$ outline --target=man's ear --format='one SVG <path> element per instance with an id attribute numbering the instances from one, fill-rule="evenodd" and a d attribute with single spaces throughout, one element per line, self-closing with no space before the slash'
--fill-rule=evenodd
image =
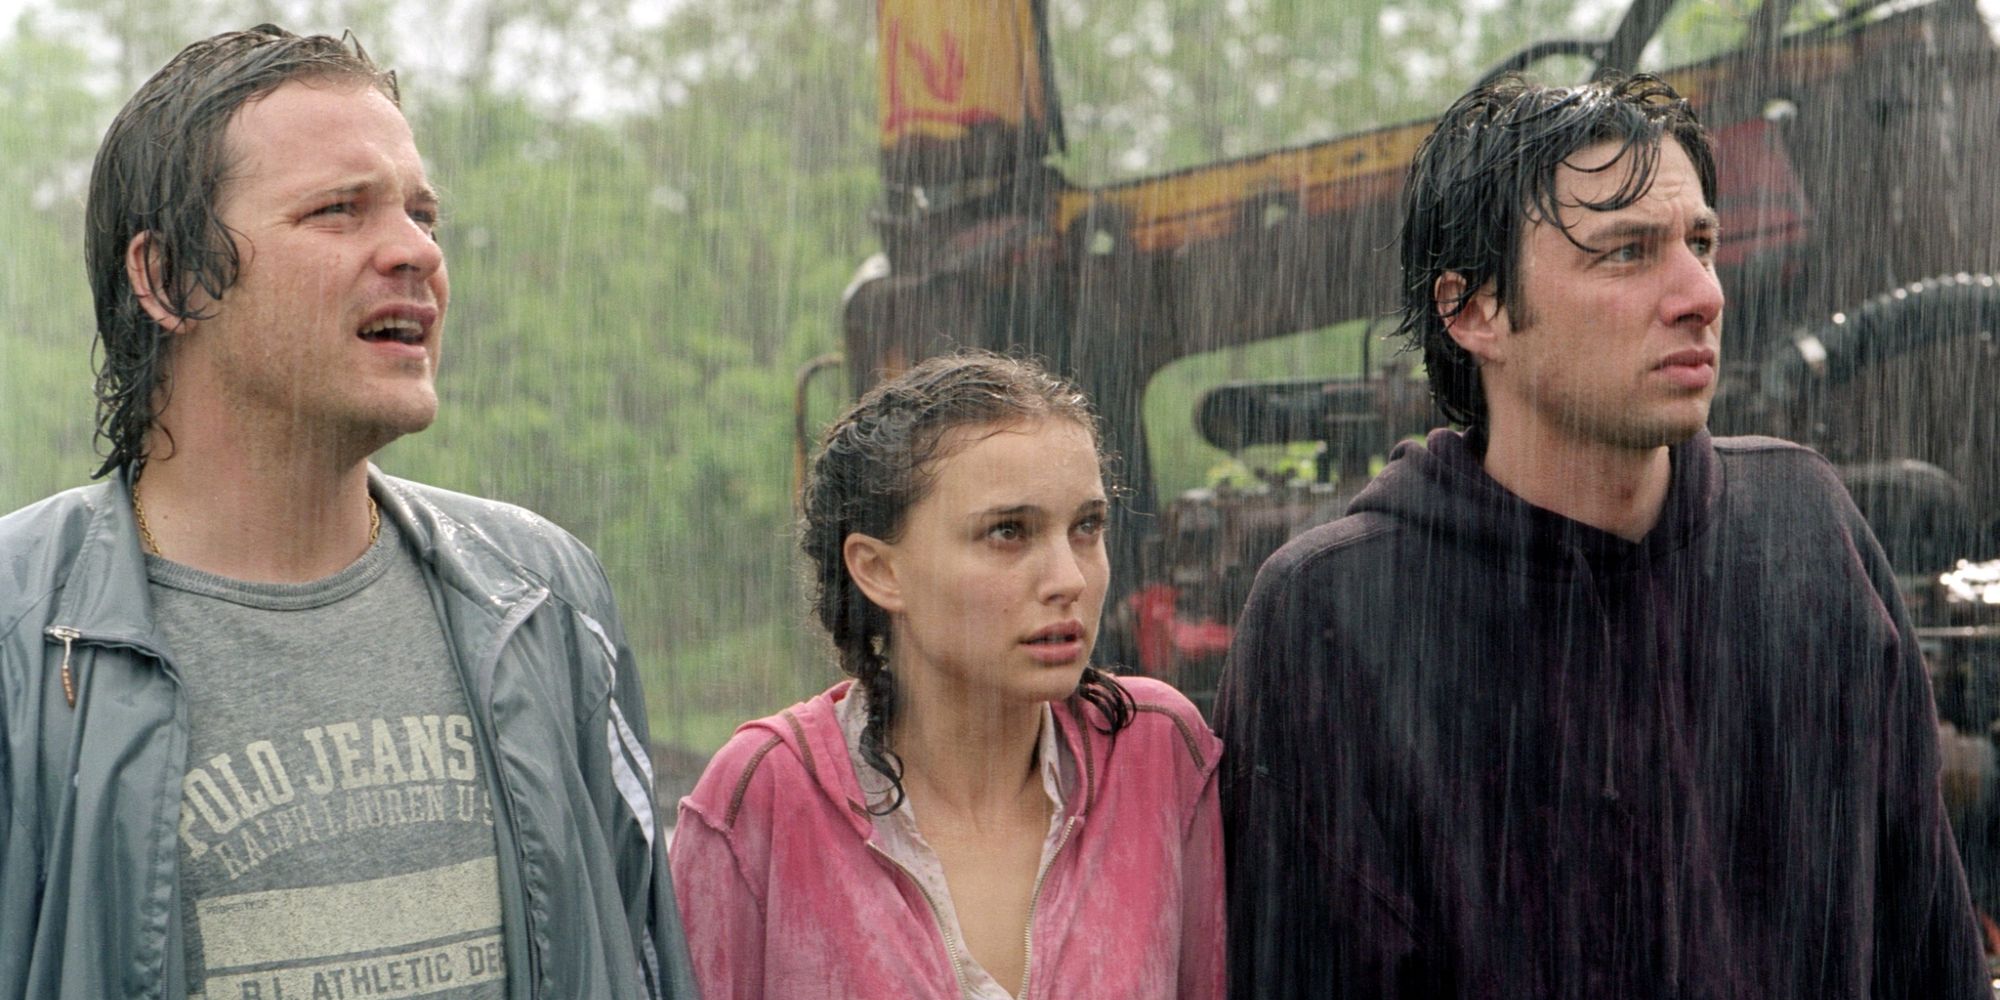
<path id="1" fill-rule="evenodd" d="M 140 305 L 156 324 L 169 333 L 181 333 L 189 321 L 172 312 L 165 304 L 161 290 L 160 269 L 160 250 L 150 231 L 143 231 L 134 235 L 127 247 L 124 259 L 127 278 Z"/>
<path id="2" fill-rule="evenodd" d="M 1454 315 L 1452 310 L 1464 293 L 1466 286 L 1464 276 L 1458 272 L 1446 272 L 1438 277 L 1434 285 L 1433 302 L 1448 333 L 1459 346 L 1480 361 L 1493 361 L 1498 346 L 1512 330 L 1505 310 L 1500 306 L 1491 281 L 1468 297 Z"/>
<path id="3" fill-rule="evenodd" d="M 892 614 L 902 611 L 905 606 L 896 569 L 897 553 L 894 546 L 882 540 L 857 532 L 847 536 L 842 547 L 842 555 L 850 576 L 868 599 L 883 610 Z"/>

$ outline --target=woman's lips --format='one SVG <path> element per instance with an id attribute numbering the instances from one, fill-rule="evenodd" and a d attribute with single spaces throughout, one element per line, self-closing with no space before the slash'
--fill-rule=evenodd
<path id="1" fill-rule="evenodd" d="M 1056 642 L 1035 642 L 1023 644 L 1030 656 L 1039 662 L 1049 665 L 1060 665 L 1074 662 L 1084 654 L 1084 644 L 1080 639 Z"/>
<path id="2" fill-rule="evenodd" d="M 1072 620 L 1053 624 L 1038 630 L 1021 643 L 1031 657 L 1044 664 L 1055 665 L 1071 663 L 1082 657 L 1085 652 L 1085 632 L 1081 622 Z"/>

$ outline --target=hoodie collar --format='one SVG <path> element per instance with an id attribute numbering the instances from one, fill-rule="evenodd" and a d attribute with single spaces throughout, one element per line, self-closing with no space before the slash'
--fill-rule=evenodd
<path id="1" fill-rule="evenodd" d="M 848 679 L 809 700 L 752 724 L 770 731 L 797 756 L 823 794 L 844 806 L 850 824 L 864 840 L 874 833 L 873 817 L 868 813 L 862 783 L 857 772 L 863 766 L 852 761 L 838 706 L 852 694 L 854 682 Z M 1105 761 L 1096 759 L 1108 750 L 1108 739 L 1092 729 L 1090 720 L 1096 710 L 1086 705 L 1079 710 L 1076 698 L 1063 703 L 1051 703 L 1044 722 L 1053 725 L 1053 739 L 1067 750 L 1060 777 L 1064 815 L 1081 818 L 1095 799 L 1094 777 L 1102 770 Z M 1051 746 L 1051 738 L 1045 731 L 1043 747 Z"/>
<path id="2" fill-rule="evenodd" d="M 863 689 L 849 681 L 845 696 L 835 700 L 835 716 L 841 727 L 847 759 L 855 773 L 864 795 L 864 804 L 874 811 L 896 798 L 891 783 L 868 764 L 861 751 L 860 741 L 867 722 L 868 698 Z M 1041 706 L 1036 755 L 1040 783 L 1056 814 L 1060 814 L 1076 783 L 1077 768 L 1059 737 L 1052 705 L 1045 703 Z M 899 812 L 909 808 L 906 797 L 898 807 Z"/>
<path id="3" fill-rule="evenodd" d="M 1503 487 L 1483 470 L 1484 435 L 1437 429 L 1421 444 L 1409 440 L 1398 445 L 1382 473 L 1356 497 L 1349 513 L 1379 513 L 1458 541 L 1495 561 L 1521 567 L 1533 575 L 1566 575 L 1576 571 L 1579 558 L 1597 572 L 1612 572 L 1631 564 L 1682 549 L 1708 528 L 1721 485 L 1718 464 L 1706 429 L 1670 449 L 1671 476 L 1658 523 L 1637 543 L 1531 504 Z"/>

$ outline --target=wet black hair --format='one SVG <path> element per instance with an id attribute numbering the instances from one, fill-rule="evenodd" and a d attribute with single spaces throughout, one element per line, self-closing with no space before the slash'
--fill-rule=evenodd
<path id="1" fill-rule="evenodd" d="M 1455 102 L 1416 152 L 1405 189 L 1401 244 L 1402 298 L 1398 331 L 1410 350 L 1422 352 L 1433 398 L 1448 419 L 1470 428 L 1484 425 L 1488 412 L 1476 361 L 1452 339 L 1445 324 L 1488 286 L 1517 328 L 1530 322 L 1520 309 L 1519 258 L 1524 235 L 1532 222 L 1551 221 L 1568 231 L 1558 205 L 1557 170 L 1583 149 L 1607 141 L 1621 144 L 1620 154 L 1599 169 L 1624 169 L 1623 181 L 1611 196 L 1579 207 L 1608 212 L 1633 204 L 1652 187 L 1663 136 L 1677 141 L 1695 168 L 1706 202 L 1716 203 L 1716 169 L 1711 140 L 1688 102 L 1662 80 L 1645 75 L 1611 76 L 1578 87 L 1546 87 L 1509 75 L 1474 90 Z M 1458 295 L 1446 303 L 1437 300 L 1437 279 L 1454 272 L 1464 280 Z"/>
<path id="2" fill-rule="evenodd" d="M 291 81 L 306 79 L 353 80 L 371 86 L 401 106 L 395 74 L 378 68 L 351 34 L 299 36 L 269 23 L 246 30 L 219 34 L 187 46 L 142 86 L 112 121 L 94 163 L 87 193 L 85 255 L 97 321 L 97 436 L 106 456 L 95 477 L 145 461 L 146 438 L 161 405 L 167 334 L 143 308 L 124 268 L 127 250 L 135 235 L 149 233 L 156 300 L 173 316 L 193 320 L 208 318 L 196 300 L 217 301 L 238 279 L 241 263 L 234 239 L 220 218 L 218 202 L 234 161 L 226 142 L 226 127 L 240 108 Z"/>
<path id="3" fill-rule="evenodd" d="M 865 596 L 848 572 L 842 547 L 855 532 L 893 542 L 900 536 L 909 510 L 927 494 L 939 463 L 950 457 L 947 436 L 950 431 L 1046 419 L 1069 420 L 1088 430 L 1099 449 L 1103 444 L 1096 416 L 1082 392 L 1033 362 L 985 352 L 966 352 L 927 360 L 872 389 L 835 421 L 825 434 L 806 483 L 800 541 L 813 570 L 813 611 L 838 650 L 841 669 L 854 678 L 867 697 L 868 716 L 859 747 L 865 763 L 889 780 L 893 794 L 878 812 L 893 812 L 904 798 L 901 761 L 885 741 L 899 707 L 897 685 L 888 664 L 889 615 Z M 1087 665 L 1073 695 L 1095 706 L 1107 720 L 1109 735 L 1128 725 L 1136 710 L 1130 694 L 1099 668 Z"/>

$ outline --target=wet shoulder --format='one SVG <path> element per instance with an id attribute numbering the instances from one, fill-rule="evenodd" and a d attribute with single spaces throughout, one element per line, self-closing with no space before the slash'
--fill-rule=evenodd
<path id="1" fill-rule="evenodd" d="M 109 499 L 107 482 L 67 490 L 0 517 L 0 637 L 12 632 L 30 609 L 43 605 L 69 578 L 72 567 L 93 528 L 104 530 L 98 519 Z"/>
<path id="2" fill-rule="evenodd" d="M 105 498 L 109 483 L 99 483 L 69 489 L 0 516 L 0 545 L 6 546 L 5 551 L 38 538 L 63 523 L 88 519 Z"/>
<path id="3" fill-rule="evenodd" d="M 392 495 L 407 505 L 407 514 L 422 536 L 440 543 L 470 540 L 446 536 L 467 531 L 486 543 L 519 556 L 531 558 L 538 553 L 582 548 L 581 542 L 560 526 L 532 510 L 507 502 L 453 491 L 409 480 L 383 476 L 381 481 Z"/>
<path id="4" fill-rule="evenodd" d="M 546 517 L 518 505 L 383 475 L 378 482 L 408 525 L 420 550 L 444 553 L 474 573 L 465 583 L 476 588 L 483 585 L 479 573 L 516 573 L 541 581 L 565 602 L 592 607 L 609 600 L 609 585 L 594 554 L 578 539 Z"/>
<path id="5" fill-rule="evenodd" d="M 1190 766 L 1194 772 L 1204 777 L 1216 767 L 1223 747 L 1190 700 L 1178 690 L 1162 681 L 1148 677 L 1122 676 L 1115 680 L 1133 699 L 1135 713 L 1127 732 L 1137 739 L 1127 741 L 1121 732 L 1119 742 L 1144 746 L 1150 754 L 1165 753 Z"/>
<path id="6" fill-rule="evenodd" d="M 779 813 L 778 804 L 800 795 L 816 795 L 817 769 L 828 762 L 818 760 L 806 728 L 823 696 L 739 726 L 728 742 L 713 756 L 693 790 L 682 801 L 682 808 L 694 811 L 711 826 L 727 832 L 746 822 L 765 824 Z M 845 759 L 833 763 L 845 766 Z"/>
<path id="7" fill-rule="evenodd" d="M 1805 445 L 1773 437 L 1747 435 L 1712 439 L 1712 446 L 1719 460 L 1730 466 L 1747 469 L 1772 469 L 1823 470 L 1829 474 L 1834 470 L 1832 464 L 1817 451 Z"/>
<path id="8" fill-rule="evenodd" d="M 1818 500 L 1824 497 L 1845 497 L 1845 490 L 1837 470 L 1830 461 L 1812 448 L 1793 442 L 1765 436 L 1740 436 L 1713 439 L 1713 447 L 1722 471 L 1725 491 L 1764 498 Z"/>
<path id="9" fill-rule="evenodd" d="M 0 558 L 12 563 L 33 551 L 51 548 L 76 548 L 78 540 L 108 499 L 109 483 L 100 483 L 64 491 L 0 516 Z"/>
<path id="10" fill-rule="evenodd" d="M 1770 461 L 1827 462 L 1816 450 L 1804 445 L 1779 438 L 1757 435 L 1737 436 L 1713 438 L 1711 444 L 1718 456 L 1728 459 L 1742 459 L 1747 458 Z"/>
<path id="11" fill-rule="evenodd" d="M 1267 559 L 1258 572 L 1259 582 L 1288 580 L 1353 560 L 1364 559 L 1393 542 L 1403 526 L 1397 519 L 1377 511 L 1350 514 L 1309 529 L 1293 537 Z"/>

